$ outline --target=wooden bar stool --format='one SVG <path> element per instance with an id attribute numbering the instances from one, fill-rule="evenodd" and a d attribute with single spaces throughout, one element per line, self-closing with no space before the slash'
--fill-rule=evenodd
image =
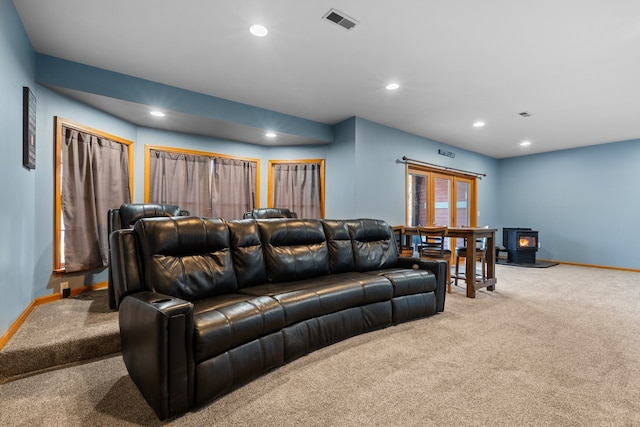
<path id="1" fill-rule="evenodd" d="M 476 260 L 481 262 L 482 281 L 486 280 L 486 259 L 487 245 L 486 238 L 484 238 L 475 240 L 476 248 Z M 467 257 L 467 245 L 460 247 L 456 247 L 455 252 L 456 257 L 455 266 L 455 270 L 454 285 L 457 286 L 458 284 L 459 272 L 459 259 Z M 469 244 L 468 243 L 465 239 L 465 244 Z"/>
<path id="2" fill-rule="evenodd" d="M 407 244 L 406 239 L 406 233 L 405 226 L 400 225 L 398 226 L 393 226 L 392 229 L 394 233 L 398 250 L 399 256 L 405 257 L 409 257 L 413 256 L 413 247 Z"/>
<path id="3" fill-rule="evenodd" d="M 418 226 L 416 228 L 418 232 L 420 240 L 420 245 L 417 247 L 421 258 L 430 259 L 438 259 L 447 261 L 447 274 L 446 281 L 448 288 L 448 293 L 451 293 L 451 277 L 449 263 L 451 259 L 451 251 L 445 248 L 447 228 L 446 226 L 426 227 Z"/>

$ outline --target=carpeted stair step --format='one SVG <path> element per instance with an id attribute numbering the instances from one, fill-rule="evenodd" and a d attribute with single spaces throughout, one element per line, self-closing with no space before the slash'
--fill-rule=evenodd
<path id="1" fill-rule="evenodd" d="M 106 289 L 101 289 L 84 293 L 35 307 L 16 333 L 0 352 L 0 383 L 40 371 L 106 356 L 120 351 L 120 342 L 118 326 L 118 313 L 109 309 Z"/>

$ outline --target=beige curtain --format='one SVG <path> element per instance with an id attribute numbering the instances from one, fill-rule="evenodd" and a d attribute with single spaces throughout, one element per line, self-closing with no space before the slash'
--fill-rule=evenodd
<path id="1" fill-rule="evenodd" d="M 150 150 L 149 202 L 156 203 L 178 205 L 181 209 L 189 211 L 192 216 L 212 217 L 212 206 L 210 186 L 210 158 L 205 156 L 177 153 L 155 150 Z"/>
<path id="2" fill-rule="evenodd" d="M 213 158 L 212 189 L 213 211 L 213 216 L 228 219 L 242 219 L 244 213 L 251 210 L 255 205 L 256 162 L 248 161 L 238 159 L 220 158 Z"/>
<path id="3" fill-rule="evenodd" d="M 64 263 L 66 272 L 81 271 L 108 265 L 108 210 L 130 201 L 128 150 L 127 145 L 69 128 L 63 127 L 63 143 L 61 155 L 62 172 L 61 185 L 61 205 L 64 236 Z"/>
<path id="4" fill-rule="evenodd" d="M 291 211 L 296 212 L 299 218 L 321 218 L 320 191 L 320 163 L 300 163 L 298 164 L 275 164 L 272 171 L 273 181 L 273 207 L 284 208 L 289 208 Z"/>
<path id="5" fill-rule="evenodd" d="M 246 211 L 251 210 L 255 205 L 256 170 L 257 166 L 256 162 L 234 159 L 150 150 L 150 201 L 156 203 L 174 204 L 196 216 L 211 217 L 218 217 L 226 219 L 241 219 Z"/>

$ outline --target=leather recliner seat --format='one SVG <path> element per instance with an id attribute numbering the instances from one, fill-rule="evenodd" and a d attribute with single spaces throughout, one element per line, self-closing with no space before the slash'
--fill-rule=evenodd
<path id="1" fill-rule="evenodd" d="M 352 220 L 254 219 L 231 221 L 196 217 L 140 219 L 132 228 L 111 234 L 114 285 L 127 289 L 120 303 L 119 316 L 123 358 L 131 377 L 160 419 L 173 417 L 206 403 L 258 376 L 319 348 L 358 334 L 434 314 L 444 309 L 447 262 L 398 257 L 393 231 L 384 221 L 367 219 Z"/>
<path id="2" fill-rule="evenodd" d="M 183 216 L 189 216 L 190 212 L 180 209 L 178 205 L 143 203 L 126 203 L 117 208 L 108 210 L 108 235 L 117 230 L 124 228 L 131 228 L 140 218 Z M 119 302 L 124 295 L 115 295 L 112 276 L 110 268 L 108 275 L 108 295 L 109 305 L 111 309 L 117 309 Z M 109 256 L 109 265 L 111 265 L 111 261 Z"/>

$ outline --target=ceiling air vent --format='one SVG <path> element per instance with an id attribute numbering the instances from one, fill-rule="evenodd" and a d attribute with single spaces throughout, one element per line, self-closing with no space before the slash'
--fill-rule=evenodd
<path id="1" fill-rule="evenodd" d="M 347 30 L 353 29 L 359 22 L 343 13 L 335 9 L 332 9 L 324 15 L 323 18 L 328 20 L 338 25 Z"/>

